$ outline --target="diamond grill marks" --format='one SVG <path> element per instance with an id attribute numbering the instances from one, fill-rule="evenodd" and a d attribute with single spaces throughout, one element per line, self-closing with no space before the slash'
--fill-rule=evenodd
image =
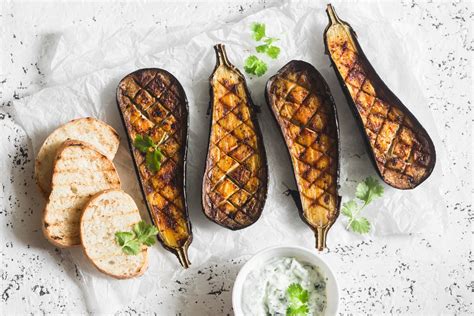
<path id="1" fill-rule="evenodd" d="M 258 219 L 262 211 L 267 188 L 267 177 L 266 160 L 256 121 L 252 116 L 254 115 L 250 98 L 246 91 L 244 78 L 234 70 L 222 64 L 217 68 L 211 79 L 211 83 L 213 95 L 212 106 L 212 121 L 208 156 L 203 187 L 203 204 L 206 215 L 219 224 L 231 229 L 239 229 L 250 225 Z"/>
<path id="2" fill-rule="evenodd" d="M 371 81 L 367 76 L 366 72 L 361 64 L 361 59 L 347 36 L 340 35 L 328 37 L 328 46 L 333 60 L 355 104 L 369 141 L 374 151 L 375 158 L 378 168 L 386 181 L 398 187 L 409 188 L 422 181 L 431 170 L 431 157 L 427 137 L 424 133 L 416 133 L 411 118 L 407 116 L 395 105 L 385 101 L 382 97 L 378 95 Z"/>
<path id="3" fill-rule="evenodd" d="M 301 199 L 304 216 L 308 222 L 313 228 L 330 226 L 338 214 L 337 195 L 337 183 L 338 153 L 336 120 L 332 102 L 322 79 L 316 72 L 309 69 L 310 65 L 304 64 L 302 68 L 299 62 L 292 62 L 283 68 L 273 80 L 269 88 L 270 104 L 283 133 L 289 150 Z"/>
<path id="4" fill-rule="evenodd" d="M 140 179 L 151 215 L 160 232 L 159 236 L 166 247 L 175 249 L 186 247 L 190 240 L 191 231 L 187 218 L 187 211 L 185 207 L 184 184 L 184 163 L 183 159 L 185 150 L 187 113 L 185 100 L 179 84 L 170 74 L 159 70 L 148 69 L 138 71 L 124 78 L 119 85 L 118 95 L 119 103 L 129 135 L 133 141 L 138 134 L 147 134 L 157 143 L 161 141 L 160 149 L 164 156 L 162 161 L 161 168 L 155 173 L 151 173 L 146 166 L 144 155 L 137 150 L 133 150 L 135 161 L 138 166 Z"/>

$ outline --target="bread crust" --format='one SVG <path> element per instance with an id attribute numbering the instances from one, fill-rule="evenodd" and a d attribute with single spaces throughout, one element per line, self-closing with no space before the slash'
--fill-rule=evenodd
<path id="1" fill-rule="evenodd" d="M 90 127 L 97 126 L 109 132 L 103 132 L 104 134 L 108 134 L 107 142 L 110 148 L 110 152 L 105 152 L 93 144 L 84 140 L 80 139 L 80 141 L 89 144 L 112 161 L 119 147 L 120 142 L 120 138 L 115 129 L 103 121 L 90 117 L 85 117 L 72 120 L 60 126 L 51 133 L 44 141 L 35 159 L 35 173 L 34 171 L 35 180 L 44 197 L 47 198 L 51 191 L 52 169 L 48 160 L 48 156 L 57 154 L 52 152 L 55 146 L 54 143 L 55 138 L 61 133 L 70 128 L 78 127 L 82 124 Z M 50 169 L 50 172 L 45 169 Z"/>

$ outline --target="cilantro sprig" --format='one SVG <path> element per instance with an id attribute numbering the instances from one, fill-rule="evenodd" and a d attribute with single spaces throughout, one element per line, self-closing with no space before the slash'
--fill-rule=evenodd
<path id="1" fill-rule="evenodd" d="M 309 309 L 308 302 L 309 296 L 308 291 L 304 289 L 300 284 L 294 283 L 287 288 L 288 299 L 289 301 L 289 305 L 286 312 L 286 316 L 305 316 L 309 313 Z"/>
<path id="2" fill-rule="evenodd" d="M 115 233 L 115 240 L 118 245 L 121 246 L 123 252 L 128 255 L 137 255 L 140 251 L 142 245 L 151 246 L 157 241 L 155 237 L 158 233 L 158 229 L 153 225 L 149 225 L 144 221 L 140 221 L 133 226 L 132 231 L 118 232 Z"/>
<path id="3" fill-rule="evenodd" d="M 267 70 L 267 64 L 256 56 L 255 55 L 251 55 L 245 60 L 244 69 L 247 73 L 256 75 L 259 77 L 263 75 Z"/>
<path id="4" fill-rule="evenodd" d="M 264 54 L 273 59 L 277 59 L 281 51 L 279 47 L 273 44 L 280 39 L 266 36 L 266 29 L 265 24 L 261 23 L 253 23 L 251 27 L 252 37 L 255 41 L 260 42 L 260 45 L 255 47 L 257 53 Z M 247 73 L 255 75 L 259 77 L 263 75 L 267 71 L 268 67 L 265 61 L 255 55 L 251 55 L 245 60 L 244 69 Z"/>
<path id="5" fill-rule="evenodd" d="M 371 228 L 371 225 L 368 219 L 358 215 L 362 210 L 375 199 L 382 196 L 384 192 L 383 186 L 375 179 L 371 177 L 368 177 L 362 182 L 357 185 L 356 191 L 355 195 L 357 199 L 353 199 L 343 204 L 341 212 L 344 215 L 349 219 L 346 229 L 357 233 L 364 234 L 369 232 Z M 363 203 L 358 203 L 357 200 L 361 201 Z"/>
<path id="6" fill-rule="evenodd" d="M 162 138 L 158 144 L 155 144 L 153 140 L 150 136 L 146 135 L 142 136 L 143 135 L 136 135 L 134 142 L 134 147 L 142 153 L 146 154 L 145 159 L 147 168 L 153 173 L 158 171 L 161 167 L 161 162 L 163 158 L 163 155 L 159 148 L 160 145 L 162 144 L 166 137 L 165 133 Z"/>

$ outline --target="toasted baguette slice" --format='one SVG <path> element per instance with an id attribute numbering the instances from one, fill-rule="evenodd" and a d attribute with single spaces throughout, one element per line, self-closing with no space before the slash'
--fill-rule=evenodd
<path id="1" fill-rule="evenodd" d="M 59 148 L 53 166 L 52 189 L 45 210 L 43 220 L 43 227 L 44 235 L 55 245 L 59 247 L 68 247 L 80 244 L 79 223 L 83 208 L 90 198 L 97 193 L 107 189 L 120 189 L 120 180 L 112 161 L 102 154 L 89 144 L 83 142 L 72 140 L 67 140 Z"/>
<path id="2" fill-rule="evenodd" d="M 97 269 L 106 274 L 119 279 L 132 278 L 143 274 L 148 266 L 148 252 L 146 246 L 142 246 L 141 252 L 137 255 L 126 255 L 115 240 L 115 233 L 132 231 L 133 226 L 141 220 L 137 205 L 134 201 L 128 194 L 121 190 L 106 190 L 94 196 L 87 204 L 82 215 L 80 225 L 80 230 L 82 245 L 86 255 L 92 262 Z"/>
<path id="3" fill-rule="evenodd" d="M 51 191 L 51 185 L 53 162 L 58 149 L 65 140 L 70 139 L 86 142 L 93 146 L 112 161 L 118 149 L 120 140 L 116 131 L 109 125 L 99 120 L 90 117 L 86 117 L 71 121 L 61 126 L 51 133 L 44 142 L 38 153 L 35 163 L 35 175 L 36 181 L 44 195 L 48 196 Z"/>

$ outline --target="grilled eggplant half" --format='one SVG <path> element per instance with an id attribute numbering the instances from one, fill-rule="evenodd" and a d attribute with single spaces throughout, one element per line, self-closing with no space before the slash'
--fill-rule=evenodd
<path id="1" fill-rule="evenodd" d="M 130 149 L 132 151 L 135 167 L 151 218 L 159 230 L 158 237 L 162 245 L 177 256 L 182 266 L 186 269 L 190 264 L 187 253 L 187 249 L 192 240 L 191 226 L 188 215 L 185 191 L 185 168 L 187 145 L 188 113 L 188 106 L 185 92 L 176 78 L 164 69 L 139 69 L 120 80 L 117 92 L 117 101 L 123 122 L 126 128 Z M 162 155 L 160 168 L 156 171 L 148 165 L 146 155 L 133 144 L 138 135 L 144 138 L 151 137 L 155 145 L 159 145 L 159 150 Z"/>
<path id="2" fill-rule="evenodd" d="M 333 67 L 342 86 L 349 104 L 365 137 L 375 168 L 383 180 L 388 184 L 399 189 L 413 189 L 427 179 L 434 168 L 436 157 L 435 149 L 431 139 L 426 131 L 414 116 L 384 83 L 377 74 L 366 57 L 359 44 L 355 33 L 349 24 L 339 19 L 332 6 L 328 4 L 327 11 L 329 22 L 324 34 L 326 52 L 330 57 Z"/>
<path id="3" fill-rule="evenodd" d="M 279 126 L 289 152 L 299 193 L 294 191 L 290 192 L 295 200 L 302 220 L 315 232 L 317 250 L 323 250 L 326 246 L 326 240 L 327 232 L 338 217 L 341 199 L 338 193 L 339 167 L 339 131 L 336 110 L 332 96 L 324 79 L 312 65 L 302 61 L 291 61 L 270 78 L 266 86 L 266 100 Z"/>
<path id="4" fill-rule="evenodd" d="M 211 122 L 209 143 L 202 189 L 202 203 L 204 212 L 208 218 L 220 225 L 233 230 L 242 229 L 254 223 L 261 215 L 266 198 L 268 182 L 267 160 L 260 129 L 256 117 L 256 109 L 251 99 L 243 74 L 229 62 L 223 45 L 219 44 L 214 47 L 216 54 L 217 64 L 210 77 L 211 113 Z"/>

